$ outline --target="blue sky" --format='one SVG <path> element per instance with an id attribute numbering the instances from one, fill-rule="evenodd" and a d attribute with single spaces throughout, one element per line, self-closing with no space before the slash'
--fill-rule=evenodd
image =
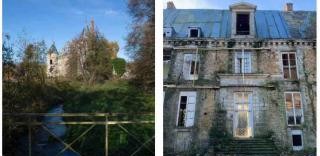
<path id="1" fill-rule="evenodd" d="M 169 1 L 173 1 L 176 7 L 176 8 L 185 9 L 189 8 L 190 9 L 202 8 L 215 9 L 228 9 L 229 5 L 234 3 L 241 2 L 248 2 L 257 5 L 257 9 L 260 10 L 283 10 L 283 7 L 285 3 L 289 2 L 293 3 L 294 10 L 316 10 L 316 0 L 163 0 L 164 8 L 166 7 L 166 2 Z"/>
<path id="2" fill-rule="evenodd" d="M 66 45 L 66 43 L 78 35 L 86 24 L 89 23 L 92 18 L 95 20 L 95 24 L 108 40 L 117 41 L 120 47 L 118 57 L 129 59 L 124 49 L 126 43 L 125 39 L 130 29 L 130 25 L 131 19 L 127 11 L 127 0 L 48 0 L 3 0 L 3 33 L 9 33 L 14 41 L 20 34 L 27 34 L 26 36 L 31 40 L 40 40 L 44 39 L 46 41 L 48 48 L 54 40 L 59 51 Z"/>

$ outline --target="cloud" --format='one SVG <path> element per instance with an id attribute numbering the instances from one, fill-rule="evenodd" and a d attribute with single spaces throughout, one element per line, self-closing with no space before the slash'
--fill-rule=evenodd
<path id="1" fill-rule="evenodd" d="M 220 7 L 215 4 L 214 4 L 212 0 L 163 0 L 163 7 L 166 8 L 166 3 L 169 1 L 173 1 L 174 4 L 177 9 L 200 9 L 198 8 L 207 9 L 205 8 L 212 9 L 221 9 L 221 7 Z"/>

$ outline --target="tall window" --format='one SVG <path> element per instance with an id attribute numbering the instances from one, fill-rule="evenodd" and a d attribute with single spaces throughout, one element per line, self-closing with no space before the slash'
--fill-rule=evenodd
<path id="1" fill-rule="evenodd" d="M 245 53 L 240 52 L 236 52 L 235 57 L 235 73 L 251 73 L 251 53 L 249 52 L 243 52 Z"/>
<path id="2" fill-rule="evenodd" d="M 300 125 L 303 121 L 303 110 L 301 100 L 300 92 L 286 92 L 285 95 L 286 111 L 287 117 L 287 121 L 288 125 Z"/>
<path id="3" fill-rule="evenodd" d="M 199 65 L 199 55 L 195 54 L 184 54 L 184 58 L 183 71 L 183 75 L 185 80 L 196 80 L 198 79 Z"/>
<path id="4" fill-rule="evenodd" d="M 248 35 L 250 34 L 250 30 L 249 26 L 250 27 L 249 18 L 249 16 L 250 18 L 249 13 L 238 13 L 236 17 L 236 34 L 239 35 Z"/>
<path id="5" fill-rule="evenodd" d="M 52 59 L 50 59 L 50 65 L 52 65 L 53 61 L 52 63 Z"/>
<path id="6" fill-rule="evenodd" d="M 171 62 L 171 50 L 164 50 L 163 53 L 163 79 L 167 79 L 169 73 Z"/>
<path id="7" fill-rule="evenodd" d="M 291 133 L 292 138 L 292 142 L 293 150 L 295 151 L 302 150 L 303 148 L 303 142 L 302 131 L 300 130 L 292 130 Z"/>
<path id="8" fill-rule="evenodd" d="M 297 79 L 297 75 L 296 60 L 296 54 L 293 52 L 284 52 L 286 53 L 282 53 L 283 72 L 283 77 L 286 79 Z"/>
<path id="9" fill-rule="evenodd" d="M 180 127 L 192 127 L 194 124 L 194 119 L 196 100 L 196 92 L 181 92 L 180 95 L 178 110 L 177 126 Z"/>

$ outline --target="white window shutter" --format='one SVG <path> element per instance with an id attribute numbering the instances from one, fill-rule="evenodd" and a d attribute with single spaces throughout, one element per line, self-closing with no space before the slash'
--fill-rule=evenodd
<path id="1" fill-rule="evenodd" d="M 245 69 L 247 70 L 246 73 L 251 73 L 251 53 L 250 52 L 246 52 L 245 54 L 245 58 L 249 61 L 245 62 L 248 63 L 245 65 L 249 68 Z"/>
<path id="2" fill-rule="evenodd" d="M 190 70 L 191 66 L 192 54 L 185 54 L 184 56 L 183 71 L 183 76 L 185 80 L 189 80 L 190 78 Z"/>
<path id="3" fill-rule="evenodd" d="M 196 92 L 189 93 L 192 94 L 188 96 L 187 107 L 186 106 L 187 111 L 186 120 L 185 127 L 192 127 L 194 124 L 195 109 L 196 101 Z"/>

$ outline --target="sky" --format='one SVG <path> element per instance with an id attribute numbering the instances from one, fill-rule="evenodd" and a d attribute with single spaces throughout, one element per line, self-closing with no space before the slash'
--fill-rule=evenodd
<path id="1" fill-rule="evenodd" d="M 163 7 L 166 8 L 166 2 L 169 1 L 173 1 L 177 9 L 205 9 L 203 8 L 210 9 L 228 9 L 230 4 L 236 3 L 239 2 L 248 2 L 257 5 L 257 9 L 260 10 L 283 10 L 284 6 L 285 3 L 289 2 L 293 3 L 293 9 L 296 10 L 316 10 L 316 0 L 163 0 Z"/>
<path id="2" fill-rule="evenodd" d="M 89 24 L 91 19 L 94 19 L 96 25 L 101 33 L 109 40 L 118 42 L 120 49 L 117 57 L 125 58 L 126 60 L 130 60 L 125 49 L 126 41 L 125 39 L 130 30 L 131 19 L 128 13 L 127 6 L 127 0 L 46 0 L 3 0 L 3 33 L 8 33 L 13 41 L 17 39 L 20 36 L 24 36 L 33 41 L 45 40 L 48 48 L 49 48 L 54 41 L 59 52 L 60 52 L 67 42 L 78 36 L 86 24 Z"/>

